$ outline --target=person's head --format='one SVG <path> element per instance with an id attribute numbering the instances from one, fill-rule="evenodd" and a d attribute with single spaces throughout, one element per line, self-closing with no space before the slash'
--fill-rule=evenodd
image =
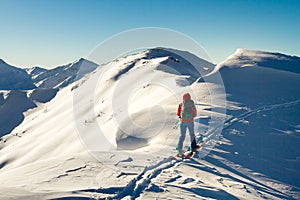
<path id="1" fill-rule="evenodd" d="M 183 96 L 183 100 L 191 100 L 191 95 L 189 93 L 185 93 Z"/>

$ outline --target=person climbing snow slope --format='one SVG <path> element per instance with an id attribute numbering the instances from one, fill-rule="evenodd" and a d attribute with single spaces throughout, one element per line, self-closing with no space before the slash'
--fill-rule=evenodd
<path id="1" fill-rule="evenodd" d="M 198 147 L 195 139 L 194 126 L 194 118 L 197 114 L 197 110 L 195 106 L 194 102 L 191 98 L 191 96 L 188 92 L 183 95 L 183 102 L 179 104 L 177 111 L 177 114 L 180 119 L 180 133 L 178 141 L 176 148 L 178 151 L 178 157 L 182 157 L 183 155 L 183 143 L 185 139 L 187 130 L 188 128 L 190 139 L 190 149 L 191 151 L 195 151 Z"/>

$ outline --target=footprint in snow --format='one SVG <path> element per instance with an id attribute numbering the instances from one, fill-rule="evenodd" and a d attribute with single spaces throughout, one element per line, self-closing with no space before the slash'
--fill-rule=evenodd
<path id="1" fill-rule="evenodd" d="M 185 184 L 195 181 L 195 179 L 191 178 L 187 178 L 180 184 Z"/>
<path id="2" fill-rule="evenodd" d="M 117 162 L 115 165 L 116 166 L 122 162 L 132 162 L 134 160 L 130 157 L 128 157 L 128 158 Z"/>
<path id="3" fill-rule="evenodd" d="M 130 157 L 127 158 L 127 159 L 119 161 L 120 162 L 132 162 L 134 160 Z"/>

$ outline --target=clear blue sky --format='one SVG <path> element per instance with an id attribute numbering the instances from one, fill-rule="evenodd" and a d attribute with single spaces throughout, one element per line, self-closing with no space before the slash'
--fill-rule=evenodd
<path id="1" fill-rule="evenodd" d="M 234 52 L 236 48 L 246 48 L 280 52 L 300 56 L 300 0 L 208 0 L 95 0 L 0 0 L 0 57 L 9 63 L 21 67 L 27 67 L 38 66 L 50 68 L 71 62 L 81 57 L 87 57 L 90 51 L 106 38 L 125 30 L 143 27 L 160 27 L 174 29 L 191 37 L 205 48 L 212 60 L 216 63 L 221 61 Z"/>

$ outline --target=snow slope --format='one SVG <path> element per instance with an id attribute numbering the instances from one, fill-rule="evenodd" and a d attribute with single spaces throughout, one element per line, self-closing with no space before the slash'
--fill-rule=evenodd
<path id="1" fill-rule="evenodd" d="M 228 154 L 221 153 L 222 157 L 242 166 L 247 166 L 248 168 L 265 176 L 287 184 L 294 189 L 298 191 L 300 184 L 300 170 L 300 163 L 299 159 L 300 147 L 299 122 L 300 94 L 300 73 L 299 71 L 300 65 L 298 57 L 287 56 L 280 54 L 246 50 L 240 49 L 222 64 L 220 70 L 228 96 L 228 103 L 234 105 L 227 112 L 231 118 L 228 122 L 228 126 L 223 131 L 223 137 L 230 141 L 230 145 L 221 145 L 220 149 Z M 248 58 L 241 63 L 240 55 L 246 55 Z"/>
<path id="2" fill-rule="evenodd" d="M 216 68 L 219 69 L 225 66 L 230 68 L 237 67 L 257 66 L 270 68 L 297 73 L 299 74 L 300 70 L 298 66 L 300 65 L 300 58 L 296 56 L 292 56 L 279 53 L 272 52 L 268 52 L 256 50 L 242 49 L 237 49 L 235 53 L 230 56 L 224 61 L 218 64 Z"/>
<path id="3" fill-rule="evenodd" d="M 24 121 L 8 135 L 2 137 L 0 142 L 0 199 L 17 199 L 24 198 L 39 199 L 68 198 L 75 197 L 101 199 L 151 199 L 155 198 L 164 199 L 285 199 L 300 198 L 299 183 L 299 113 L 299 74 L 282 68 L 271 67 L 277 58 L 273 59 L 268 66 L 252 65 L 229 67 L 217 65 L 223 78 L 228 102 L 223 102 L 222 85 L 214 81 L 213 64 L 200 59 L 189 53 L 173 49 L 156 48 L 137 54 L 118 59 L 96 69 L 91 73 L 60 90 L 52 100 L 26 112 Z M 198 114 L 196 121 L 196 130 L 204 135 L 206 144 L 200 155 L 211 150 L 209 154 L 201 159 L 192 159 L 187 161 L 175 160 L 170 156 L 176 154 L 175 147 L 179 131 L 175 113 L 182 94 L 192 89 L 193 98 L 197 102 Z M 213 137 L 220 127 L 213 119 L 226 120 L 221 138 Z M 229 62 L 240 63 L 234 60 L 234 54 Z M 254 54 L 247 62 L 251 63 L 251 59 L 257 59 Z M 227 107 L 227 116 L 222 112 Z M 211 144 L 217 144 L 212 150 Z M 193 60 L 193 66 L 188 60 Z"/>

